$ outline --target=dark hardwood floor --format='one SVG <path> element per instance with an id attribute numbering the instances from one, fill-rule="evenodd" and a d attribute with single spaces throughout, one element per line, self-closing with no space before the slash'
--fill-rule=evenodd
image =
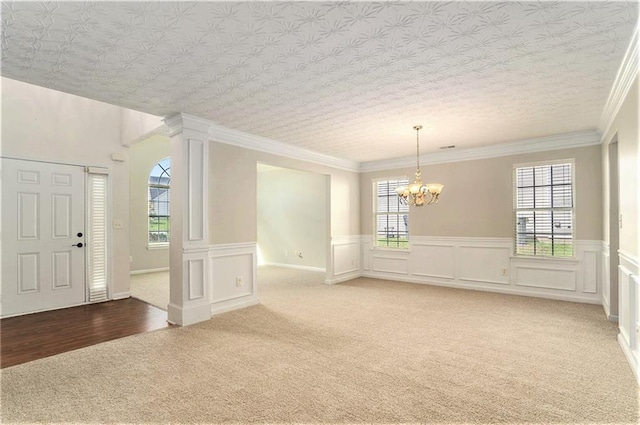
<path id="1" fill-rule="evenodd" d="M 166 321 L 167 316 L 165 311 L 133 298 L 126 299 L 19 316 L 0 320 L 0 367 L 4 368 L 107 341 L 153 330 L 171 327 Z"/>

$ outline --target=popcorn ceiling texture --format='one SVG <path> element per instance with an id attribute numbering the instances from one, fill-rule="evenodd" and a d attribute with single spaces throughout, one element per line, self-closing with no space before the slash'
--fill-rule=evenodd
<path id="1" fill-rule="evenodd" d="M 221 125 L 323 153 L 360 162 L 413 155 L 413 124 L 425 125 L 423 153 L 445 145 L 468 147 L 571 132 L 595 129 L 638 18 L 638 2 L 206 2 L 2 2 L 2 76 L 162 116 L 183 112 L 212 120 Z"/>

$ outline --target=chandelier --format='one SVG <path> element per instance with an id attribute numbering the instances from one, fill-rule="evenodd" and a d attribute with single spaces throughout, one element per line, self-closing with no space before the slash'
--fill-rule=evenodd
<path id="1" fill-rule="evenodd" d="M 419 206 L 433 204 L 438 202 L 440 194 L 443 188 L 443 185 L 438 183 L 429 183 L 425 185 L 422 181 L 419 160 L 419 132 L 422 128 L 421 124 L 413 127 L 416 131 L 417 159 L 417 169 L 415 175 L 415 181 L 407 186 L 401 186 L 396 189 L 400 202 L 405 205 L 410 205 Z"/>

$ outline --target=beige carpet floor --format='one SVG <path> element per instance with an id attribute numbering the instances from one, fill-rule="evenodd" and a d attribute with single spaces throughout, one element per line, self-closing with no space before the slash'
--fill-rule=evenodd
<path id="1" fill-rule="evenodd" d="M 597 306 L 361 278 L 340 285 L 324 285 L 319 273 L 259 268 L 261 305 L 216 316 L 210 321 L 183 328 L 173 328 L 125 338 L 2 370 L 2 423 L 10 423 L 358 423 L 536 423 L 557 424 L 580 423 L 638 423 L 638 386 L 616 340 L 616 326 L 605 319 L 601 307 Z"/>
<path id="2" fill-rule="evenodd" d="M 159 272 L 131 275 L 131 287 L 130 292 L 132 297 L 143 301 L 166 311 L 169 300 L 169 271 Z"/>

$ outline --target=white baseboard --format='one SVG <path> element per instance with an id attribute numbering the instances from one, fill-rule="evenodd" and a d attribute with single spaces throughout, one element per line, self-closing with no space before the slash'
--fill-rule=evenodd
<path id="1" fill-rule="evenodd" d="M 315 267 L 305 266 L 295 265 L 283 263 L 276 263 L 266 262 L 260 265 L 261 266 L 270 266 L 286 268 L 304 270 L 308 271 L 321 272 L 326 272 L 326 268 Z"/>
<path id="2" fill-rule="evenodd" d="M 630 348 L 626 343 L 623 336 L 620 334 L 618 334 L 617 339 L 628 362 L 639 384 L 640 384 L 640 365 L 636 359 L 635 359 L 633 354 Z"/>
<path id="3" fill-rule="evenodd" d="M 116 300 L 130 298 L 131 296 L 130 292 L 128 291 L 126 292 L 114 293 L 111 298 L 111 300 Z"/>
<path id="4" fill-rule="evenodd" d="M 361 272 L 359 271 L 353 271 L 355 272 L 341 274 L 331 279 L 329 278 L 325 279 L 325 284 L 336 284 L 344 282 L 358 278 L 362 276 Z"/>
<path id="5" fill-rule="evenodd" d="M 202 303 L 185 307 L 174 305 L 176 304 L 169 303 L 167 307 L 167 321 L 173 324 L 181 326 L 186 326 L 211 319 L 210 303 Z"/>
<path id="6" fill-rule="evenodd" d="M 232 300 L 231 299 L 232 303 L 227 302 L 213 303 L 211 306 L 211 316 L 248 307 L 253 306 L 259 304 L 259 299 L 253 297 L 244 300 L 240 299 Z"/>
<path id="7" fill-rule="evenodd" d="M 556 293 L 535 292 L 508 286 L 501 287 L 495 286 L 488 286 L 479 281 L 469 281 L 468 283 L 437 281 L 435 279 L 427 280 L 423 278 L 416 278 L 407 276 L 397 275 L 390 276 L 373 272 L 365 271 L 361 276 L 385 280 L 406 282 L 461 289 L 496 293 L 508 295 L 524 296 L 564 301 L 592 304 L 600 305 L 600 300 L 595 298 L 576 295 Z"/>
<path id="8" fill-rule="evenodd" d="M 168 271 L 171 269 L 168 267 L 163 267 L 165 268 L 148 269 L 138 270 L 134 270 L 130 271 L 130 275 L 136 275 L 149 273 L 164 272 Z"/>
<path id="9" fill-rule="evenodd" d="M 607 315 L 608 320 L 614 323 L 618 323 L 619 321 L 619 317 L 616 315 Z"/>

